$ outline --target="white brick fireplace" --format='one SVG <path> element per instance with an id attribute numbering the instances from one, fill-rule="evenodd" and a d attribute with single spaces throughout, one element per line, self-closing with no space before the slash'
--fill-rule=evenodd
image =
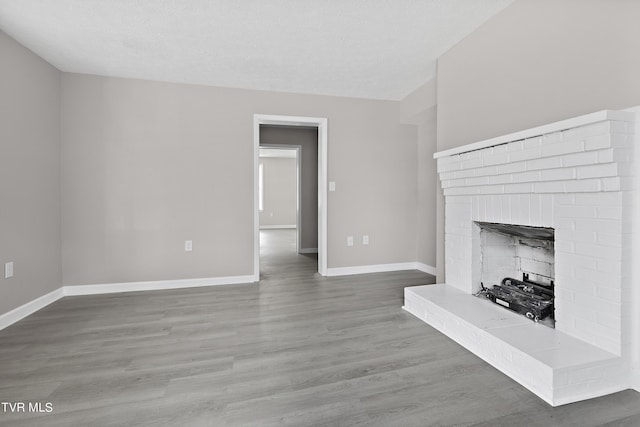
<path id="1" fill-rule="evenodd" d="M 623 111 L 603 111 L 434 154 L 445 198 L 445 284 L 405 288 L 405 309 L 455 340 L 553 405 L 568 403 L 639 386 L 633 380 L 640 347 L 638 328 L 640 305 L 637 248 L 638 209 L 633 165 L 637 164 L 633 147 L 638 143 L 638 109 Z M 555 329 L 535 323 L 520 315 L 472 295 L 479 290 L 484 267 L 481 267 L 482 243 L 479 223 L 493 223 L 553 229 L 555 258 L 544 262 L 555 270 Z"/>

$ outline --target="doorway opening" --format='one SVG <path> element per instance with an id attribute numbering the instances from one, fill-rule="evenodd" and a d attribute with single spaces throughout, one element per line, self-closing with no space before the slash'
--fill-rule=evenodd
<path id="1" fill-rule="evenodd" d="M 310 183 L 302 181 L 302 145 L 261 143 L 259 151 L 259 166 L 258 170 L 259 188 L 259 218 L 261 234 L 265 230 L 295 229 L 295 252 L 300 253 L 317 253 L 317 244 L 310 247 L 308 243 L 304 246 L 302 241 L 303 183 L 308 187 Z M 264 128 L 261 128 L 261 140 L 269 139 L 264 137 Z M 317 224 L 313 223 L 315 233 L 317 236 Z M 313 139 L 317 138 L 313 129 Z M 318 188 L 314 178 L 313 185 Z M 318 206 L 313 206 L 316 212 Z M 313 224 L 303 224 L 308 227 Z M 308 210 L 308 206 L 304 207 Z"/>
<path id="2" fill-rule="evenodd" d="M 261 162 L 260 152 L 261 148 L 278 149 L 296 149 L 297 180 L 296 225 L 296 249 L 298 253 L 318 253 L 317 271 L 324 276 L 327 271 L 327 163 L 327 118 L 261 115 L 257 114 L 254 117 L 254 249 L 254 281 L 260 281 L 260 239 L 261 225 L 266 226 L 272 212 L 265 209 L 265 161 Z M 309 203 L 305 201 L 302 175 L 304 166 L 301 165 L 304 157 L 304 146 L 299 146 L 294 142 L 283 144 L 281 140 L 267 137 L 267 131 L 281 131 L 288 128 L 293 129 L 311 128 L 315 131 L 314 136 L 317 140 L 313 148 L 314 160 L 317 164 L 316 184 L 317 192 L 317 203 L 312 204 L 314 211 L 312 217 L 317 220 L 317 225 L 308 226 L 309 208 Z M 307 200 L 310 193 L 315 197 L 315 192 L 307 190 Z M 308 225 L 305 229 L 305 220 Z"/>

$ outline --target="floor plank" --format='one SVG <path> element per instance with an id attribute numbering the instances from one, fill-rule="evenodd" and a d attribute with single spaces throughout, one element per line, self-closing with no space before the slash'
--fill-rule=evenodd
<path id="1" fill-rule="evenodd" d="M 630 391 L 554 408 L 441 334 L 402 310 L 404 287 L 434 282 L 433 277 L 417 271 L 410 271 L 326 278 L 318 275 L 316 256 L 295 254 L 295 230 L 269 230 L 261 233 L 261 283 L 161 291 L 66 297 L 0 332 L 0 401 L 52 402 L 53 413 L 0 413 L 0 424 L 16 426 L 64 426 L 179 425 L 184 426 L 289 425 L 468 426 L 637 425 L 640 418 L 640 394 Z"/>

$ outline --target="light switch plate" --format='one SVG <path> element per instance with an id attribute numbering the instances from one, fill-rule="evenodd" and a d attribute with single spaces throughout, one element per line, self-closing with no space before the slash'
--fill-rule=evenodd
<path id="1" fill-rule="evenodd" d="M 12 262 L 9 262 L 5 263 L 5 278 L 9 278 L 13 277 L 14 273 L 14 263 Z"/>
<path id="2" fill-rule="evenodd" d="M 193 247 L 192 240 L 185 240 L 185 251 L 192 251 L 193 249 Z"/>
<path id="3" fill-rule="evenodd" d="M 329 181 L 329 191 L 333 191 L 332 192 L 336 190 L 336 187 L 335 182 L 331 181 L 330 183 Z"/>

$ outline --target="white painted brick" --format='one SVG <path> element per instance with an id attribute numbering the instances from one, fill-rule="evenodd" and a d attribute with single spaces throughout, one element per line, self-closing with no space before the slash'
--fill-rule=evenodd
<path id="1" fill-rule="evenodd" d="M 535 184 L 529 183 L 519 183 L 515 184 L 504 184 L 504 193 L 513 194 L 517 193 L 524 194 L 532 193 L 534 188 Z"/>
<path id="2" fill-rule="evenodd" d="M 611 219 L 620 220 L 622 217 L 622 206 L 599 206 L 596 208 L 597 212 L 597 218 L 602 219 Z"/>
<path id="3" fill-rule="evenodd" d="M 480 191 L 481 187 L 460 187 L 459 190 L 459 195 L 463 196 L 467 196 L 480 194 Z"/>
<path id="4" fill-rule="evenodd" d="M 586 165 L 590 164 L 594 164 L 598 163 L 598 152 L 584 152 L 569 154 L 560 157 L 562 165 L 566 167 Z"/>
<path id="5" fill-rule="evenodd" d="M 559 194 L 554 196 L 556 205 L 558 206 L 569 205 L 574 205 L 575 203 L 575 195 L 573 194 Z"/>
<path id="6" fill-rule="evenodd" d="M 526 163 L 524 162 L 516 162 L 507 164 L 497 166 L 497 173 L 500 174 L 507 174 L 520 172 L 526 170 Z"/>
<path id="7" fill-rule="evenodd" d="M 605 273 L 600 271 L 583 268 L 577 268 L 573 271 L 575 272 L 575 277 L 580 283 L 581 286 L 584 283 L 589 283 L 597 285 L 601 287 L 614 288 L 620 288 L 620 281 L 621 277 L 614 273 Z M 595 293 L 595 287 L 594 289 L 594 295 Z"/>
<path id="8" fill-rule="evenodd" d="M 590 150 L 596 150 L 608 148 L 612 146 L 611 135 L 609 134 L 604 134 L 585 138 L 584 141 L 585 146 L 585 150 L 589 151 Z"/>
<path id="9" fill-rule="evenodd" d="M 488 177 L 484 176 L 483 177 L 479 177 L 467 178 L 464 180 L 464 185 L 467 186 L 480 186 L 488 184 Z"/>
<path id="10" fill-rule="evenodd" d="M 533 192 L 538 193 L 560 193 L 565 191 L 564 186 L 564 181 L 556 182 L 558 181 L 550 181 L 548 182 L 543 182 L 535 183 Z"/>
<path id="11" fill-rule="evenodd" d="M 622 295 L 621 297 L 622 292 L 620 288 L 602 286 L 598 286 L 596 291 L 596 295 L 600 298 L 607 300 L 614 303 L 622 303 Z"/>
<path id="12" fill-rule="evenodd" d="M 564 192 L 564 183 L 567 181 L 546 181 L 544 182 L 538 182 L 534 184 L 534 193 L 560 193 Z"/>
<path id="13" fill-rule="evenodd" d="M 629 132 L 627 122 L 621 121 L 610 121 L 610 132 L 613 133 L 620 133 L 625 134 Z"/>
<path id="14" fill-rule="evenodd" d="M 526 161 L 526 170 L 537 170 L 546 169 L 559 168 L 563 166 L 562 157 L 544 157 L 546 158 L 535 159 Z"/>
<path id="15" fill-rule="evenodd" d="M 563 132 L 553 132 L 555 133 L 546 134 L 542 136 L 542 144 L 552 144 L 561 142 L 563 139 Z"/>
<path id="16" fill-rule="evenodd" d="M 468 151 L 460 154 L 460 160 L 463 161 L 474 159 L 478 159 L 482 157 L 482 151 L 485 151 L 483 150 L 474 150 L 472 151 Z"/>
<path id="17" fill-rule="evenodd" d="M 555 211 L 556 215 L 560 218 L 568 218 L 572 219 L 579 218 L 597 218 L 597 214 L 596 207 L 579 206 L 569 205 L 563 205 L 557 204 Z"/>
<path id="18" fill-rule="evenodd" d="M 591 382 L 598 380 L 602 378 L 604 373 L 601 367 L 597 366 L 598 367 L 593 367 L 585 368 L 574 371 L 569 374 L 569 384 L 577 384 Z"/>
<path id="19" fill-rule="evenodd" d="M 620 248 L 622 247 L 622 235 L 618 233 L 606 233 L 598 232 L 600 233 L 595 233 L 596 237 L 596 243 L 603 246 L 607 246 L 611 247 Z"/>
<path id="20" fill-rule="evenodd" d="M 507 144 L 506 145 L 506 150 L 509 152 L 518 151 L 522 151 L 524 148 L 524 140 L 520 140 L 518 141 L 514 141 Z"/>
<path id="21" fill-rule="evenodd" d="M 541 178 L 541 171 L 530 171 L 528 172 L 523 172 L 511 174 L 511 182 L 516 183 L 539 181 Z"/>
<path id="22" fill-rule="evenodd" d="M 579 231 L 573 230 L 559 229 L 556 233 L 556 239 L 566 241 L 591 243 L 594 244 L 596 243 L 596 233 L 590 230 L 588 231 Z"/>
<path id="23" fill-rule="evenodd" d="M 476 176 L 496 175 L 498 172 L 498 168 L 495 166 L 485 166 L 485 167 L 474 169 L 475 175 Z"/>
<path id="24" fill-rule="evenodd" d="M 572 317 L 577 318 L 595 323 L 597 321 L 596 316 L 597 309 L 596 306 L 598 298 L 593 295 L 593 301 L 586 302 L 584 298 L 580 292 L 575 292 L 575 304 L 571 306 L 571 310 L 569 313 Z"/>
<path id="25" fill-rule="evenodd" d="M 564 181 L 565 185 L 565 191 L 570 192 L 597 192 L 602 190 L 602 181 L 599 179 L 582 179 L 584 180 Z"/>
<path id="26" fill-rule="evenodd" d="M 535 226 L 539 226 L 542 222 L 542 200 L 540 195 L 536 194 L 532 194 L 529 197 L 530 201 L 531 224 Z"/>
<path id="27" fill-rule="evenodd" d="M 507 143 L 505 143 L 491 147 L 491 149 L 490 149 L 493 154 L 497 154 L 506 153 L 507 151 Z"/>
<path id="28" fill-rule="evenodd" d="M 460 169 L 466 169 L 482 167 L 483 165 L 483 159 L 481 158 L 475 158 L 473 159 L 472 159 L 460 162 Z"/>
<path id="29" fill-rule="evenodd" d="M 542 145 L 542 156 L 546 157 L 549 156 L 555 156 L 584 151 L 584 142 L 581 140 L 570 140 L 554 144 Z"/>
<path id="30" fill-rule="evenodd" d="M 441 181 L 450 180 L 456 178 L 455 173 L 456 172 L 443 172 L 438 174 Z"/>
<path id="31" fill-rule="evenodd" d="M 481 194 L 503 194 L 505 191 L 505 186 L 503 185 L 484 185 L 486 186 L 479 187 L 480 193 Z"/>
<path id="32" fill-rule="evenodd" d="M 614 274 L 620 274 L 622 269 L 621 260 L 617 259 L 610 259 L 598 258 L 596 260 L 597 270 L 607 273 Z"/>
<path id="33" fill-rule="evenodd" d="M 469 170 L 464 170 L 449 172 L 454 176 L 451 178 L 455 179 L 459 179 L 471 177 L 475 176 L 475 170 L 473 169 L 467 169 Z M 441 177 L 441 179 L 445 179 L 443 178 Z"/>
<path id="34" fill-rule="evenodd" d="M 575 179 L 576 177 L 576 168 L 562 168 L 560 169 L 549 169 L 541 171 L 541 180 L 548 181 L 555 181 Z"/>
<path id="35" fill-rule="evenodd" d="M 620 177 L 608 177 L 610 178 L 605 178 L 601 179 L 602 191 L 619 191 L 623 188 L 622 182 Z"/>
<path id="36" fill-rule="evenodd" d="M 507 153 L 496 154 L 492 154 L 488 152 L 486 156 L 485 156 L 483 160 L 483 164 L 487 166 L 509 163 L 510 159 L 509 154 Z"/>
<path id="37" fill-rule="evenodd" d="M 529 138 L 524 140 L 523 143 L 523 147 L 526 151 L 528 149 L 540 147 L 542 144 L 542 137 L 532 137 L 534 138 Z"/>
<path id="38" fill-rule="evenodd" d="M 575 292 L 574 295 L 575 305 L 578 306 L 588 307 L 594 311 L 601 311 L 615 317 L 619 317 L 620 309 L 621 308 L 620 304 L 605 300 L 594 295 L 579 292 Z"/>
<path id="39" fill-rule="evenodd" d="M 584 255 L 600 259 L 605 259 L 613 261 L 619 261 L 621 258 L 619 251 L 612 251 L 611 248 L 604 247 L 600 245 L 592 244 L 581 242 L 575 242 L 575 253 L 580 255 Z"/>
<path id="40" fill-rule="evenodd" d="M 622 202 L 622 196 L 620 192 L 607 192 L 609 193 L 587 194 L 581 194 L 579 193 L 574 195 L 574 203 L 578 205 L 600 206 L 603 205 L 607 206 L 616 205 L 620 205 Z"/>
<path id="41" fill-rule="evenodd" d="M 598 178 L 616 176 L 618 171 L 616 163 L 609 163 L 607 164 L 600 164 L 596 165 L 584 166 L 577 167 L 577 178 L 580 179 Z"/>
<path id="42" fill-rule="evenodd" d="M 567 130 L 563 132 L 563 137 L 566 139 L 585 139 L 583 138 L 610 133 L 610 128 L 609 121 L 600 122 L 577 127 L 572 129 Z"/>
<path id="43" fill-rule="evenodd" d="M 611 137 L 611 145 L 614 147 L 620 148 L 627 147 L 631 147 L 633 144 L 634 139 L 633 136 L 629 135 L 616 134 L 612 134 Z"/>
<path id="44" fill-rule="evenodd" d="M 592 219 L 576 218 L 573 222 L 575 232 L 615 233 L 619 233 L 620 229 L 619 222 L 614 220 L 600 219 Z M 597 216 L 597 209 L 596 214 Z"/>
<path id="45" fill-rule="evenodd" d="M 556 255 L 556 263 L 561 264 L 567 264 L 574 268 L 574 272 L 578 269 L 596 271 L 597 262 L 595 258 L 578 255 L 569 253 L 566 253 L 561 256 L 559 260 Z"/>
<path id="46" fill-rule="evenodd" d="M 566 241 L 556 241 L 555 244 L 555 248 L 556 252 L 563 252 L 568 253 L 570 254 L 575 252 L 575 244 L 574 242 Z"/>
<path id="47" fill-rule="evenodd" d="M 554 196 L 550 195 L 541 195 L 542 211 L 542 225 L 550 227 L 554 227 L 554 208 L 555 210 L 554 201 Z"/>
<path id="48" fill-rule="evenodd" d="M 541 157 L 542 153 L 542 148 L 540 147 L 525 150 L 515 151 L 509 153 L 509 161 L 514 162 L 524 161 L 528 160 L 537 159 Z"/>
<path id="49" fill-rule="evenodd" d="M 512 175 L 510 174 L 505 174 L 503 175 L 497 175 L 488 177 L 488 183 L 493 185 L 498 184 L 512 183 Z"/>

